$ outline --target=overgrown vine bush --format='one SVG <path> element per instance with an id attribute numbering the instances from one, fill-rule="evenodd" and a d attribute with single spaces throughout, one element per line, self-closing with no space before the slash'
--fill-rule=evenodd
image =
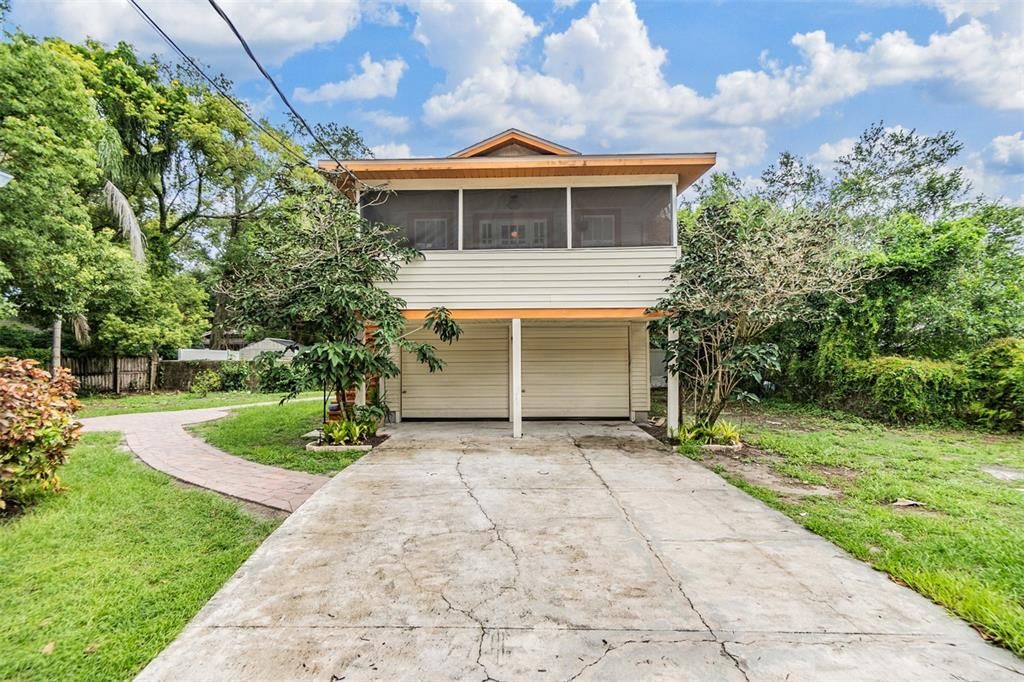
<path id="1" fill-rule="evenodd" d="M 975 387 L 974 399 L 967 408 L 967 417 L 987 428 L 1006 430 L 1024 430 L 1024 339 L 1007 338 L 994 341 L 969 356 L 965 371 Z"/>
<path id="2" fill-rule="evenodd" d="M 849 362 L 847 366 L 847 378 L 842 390 L 847 401 L 861 414 L 898 424 L 951 422 L 959 419 L 970 399 L 972 387 L 964 366 L 953 362 L 925 360 L 889 356 Z"/>
<path id="3" fill-rule="evenodd" d="M 55 491 L 61 489 L 57 469 L 67 461 L 67 450 L 78 439 L 80 426 L 73 416 L 79 405 L 75 395 L 77 382 L 67 369 L 61 368 L 54 377 L 38 367 L 38 361 L 3 356 L 0 360 L 0 510 L 6 510 L 32 492 L 43 490 Z"/>

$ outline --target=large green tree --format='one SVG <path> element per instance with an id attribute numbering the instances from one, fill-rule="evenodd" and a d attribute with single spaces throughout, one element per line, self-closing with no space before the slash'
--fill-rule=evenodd
<path id="1" fill-rule="evenodd" d="M 813 304 L 816 297 L 833 296 L 845 299 L 853 295 L 864 276 L 862 265 L 851 250 L 848 220 L 832 211 L 805 207 L 783 207 L 760 196 L 745 196 L 735 178 L 715 174 L 695 210 L 680 213 L 681 255 L 672 268 L 667 292 L 655 308 L 664 316 L 660 324 L 671 333 L 666 347 L 668 366 L 683 379 L 683 399 L 693 416 L 695 426 L 706 429 L 714 425 L 728 400 L 739 397 L 755 399 L 757 394 L 742 389 L 744 383 L 761 384 L 768 372 L 779 368 L 779 350 L 770 335 L 784 324 L 813 319 L 820 313 Z"/>
<path id="2" fill-rule="evenodd" d="M 25 318 L 54 324 L 55 360 L 59 360 L 59 342 L 63 319 L 81 319 L 94 292 L 104 279 L 103 274 L 125 265 L 109 231 L 94 231 L 84 195 L 99 179 L 97 150 L 103 127 L 80 65 L 64 52 L 60 43 L 40 42 L 20 33 L 0 45 L 0 164 L 15 177 L 0 193 L 0 273 L 5 274 L 4 296 Z"/>

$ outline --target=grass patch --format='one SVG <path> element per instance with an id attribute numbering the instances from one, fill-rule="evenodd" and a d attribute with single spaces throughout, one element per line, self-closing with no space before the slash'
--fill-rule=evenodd
<path id="1" fill-rule="evenodd" d="M 4 583 L 4 598 L 0 603 L 0 679 L 35 680 L 73 679 L 106 680 L 131 678 L 172 640 L 190 619 L 276 526 L 275 520 L 250 515 L 238 505 L 212 493 L 182 488 L 164 475 L 146 468 L 118 448 L 118 434 L 85 434 L 60 476 L 69 489 L 56 496 L 45 496 L 19 516 L 0 522 L 0 570 Z"/>
<path id="2" fill-rule="evenodd" d="M 281 394 L 238 392 L 212 392 L 204 396 L 182 392 L 165 392 L 115 395 L 111 394 L 98 394 L 81 398 L 82 407 L 76 415 L 78 418 L 149 412 L 184 410 L 276 401 L 281 399 Z M 311 397 L 321 395 L 318 391 L 302 393 L 300 397 Z"/>
<path id="3" fill-rule="evenodd" d="M 357 451 L 339 452 L 309 452 L 304 449 L 306 442 L 301 435 L 317 428 L 322 424 L 322 403 L 317 400 L 241 409 L 224 418 L 191 426 L 191 431 L 216 447 L 243 458 L 269 465 L 317 474 L 334 474 L 358 459 L 363 453 Z"/>
<path id="4" fill-rule="evenodd" d="M 776 494 L 732 474 L 726 478 L 817 533 L 952 610 L 1019 655 L 1024 655 L 1024 481 L 1001 481 L 980 470 L 988 464 L 1024 471 L 1024 438 L 945 429 L 900 429 L 806 411 L 765 409 L 730 413 L 747 442 L 780 456 L 768 462 L 778 473 L 808 482 L 824 484 L 843 493 L 835 498 L 816 496 L 798 499 Z M 918 501 L 923 507 L 902 508 L 891 506 L 897 498 Z"/>

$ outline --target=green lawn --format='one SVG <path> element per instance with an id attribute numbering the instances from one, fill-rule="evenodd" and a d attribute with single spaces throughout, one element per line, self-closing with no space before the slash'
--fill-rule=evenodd
<path id="1" fill-rule="evenodd" d="M 0 680 L 107 680 L 131 678 L 178 634 L 187 622 L 277 525 L 274 519 L 252 516 L 237 504 L 212 493 L 184 488 L 164 475 L 149 469 L 118 448 L 118 434 L 86 434 L 60 474 L 69 490 L 54 496 L 40 496 L 38 503 L 19 516 L 0 522 L 0 568 L 4 599 L 0 601 Z"/>
<path id="2" fill-rule="evenodd" d="M 222 450 L 247 459 L 270 465 L 317 474 L 335 474 L 362 456 L 359 451 L 309 453 L 303 448 L 308 441 L 301 438 L 302 434 L 318 428 L 322 422 L 322 403 L 317 400 L 241 409 L 222 419 L 191 426 L 192 432 Z"/>
<path id="3" fill-rule="evenodd" d="M 75 415 L 79 418 L 134 413 L 194 409 L 276 401 L 282 397 L 278 394 L 240 392 L 216 392 L 201 396 L 184 392 L 165 392 L 115 395 L 109 394 L 100 394 L 81 398 L 83 408 Z M 321 396 L 318 391 L 302 393 L 300 397 L 308 397 Z"/>
<path id="4" fill-rule="evenodd" d="M 998 480 L 980 467 L 996 465 L 1024 472 L 1024 438 L 953 430 L 891 428 L 853 418 L 809 414 L 780 407 L 767 407 L 725 415 L 739 426 L 745 441 L 778 456 L 764 461 L 779 474 L 811 484 L 828 486 L 838 492 L 838 497 L 786 495 L 746 481 L 732 468 L 727 478 L 790 516 L 794 520 L 945 606 L 1018 654 L 1024 656 L 1024 480 Z M 903 508 L 891 505 L 897 499 L 914 500 L 924 506 Z M 705 464 L 715 467 L 713 460 L 705 459 Z"/>

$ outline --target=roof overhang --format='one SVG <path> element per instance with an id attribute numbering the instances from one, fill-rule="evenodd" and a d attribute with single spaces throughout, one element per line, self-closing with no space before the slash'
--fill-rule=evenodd
<path id="1" fill-rule="evenodd" d="M 487 156 L 405 159 L 358 159 L 344 162 L 344 167 L 361 181 L 371 185 L 385 185 L 388 180 L 405 179 L 436 179 L 455 180 L 467 178 L 505 178 L 628 175 L 673 175 L 677 177 L 676 190 L 682 192 L 715 164 L 716 156 L 713 152 L 692 154 L 569 155 L 537 155 L 513 157 Z M 338 164 L 332 161 L 320 161 L 319 168 L 327 172 L 338 170 Z M 346 174 L 339 174 L 335 179 L 341 187 L 351 184 L 351 180 Z"/>

